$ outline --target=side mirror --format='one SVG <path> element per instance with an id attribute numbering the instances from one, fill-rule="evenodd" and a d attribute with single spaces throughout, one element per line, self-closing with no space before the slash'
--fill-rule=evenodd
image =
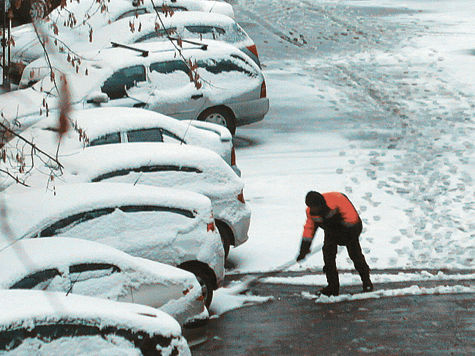
<path id="1" fill-rule="evenodd" d="M 109 102 L 109 98 L 107 94 L 99 91 L 95 92 L 93 92 L 87 99 L 87 103 L 91 103 L 98 104 L 105 103 Z"/>

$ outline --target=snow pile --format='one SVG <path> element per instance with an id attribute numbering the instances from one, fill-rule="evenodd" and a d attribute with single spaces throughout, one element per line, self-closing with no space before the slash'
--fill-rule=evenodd
<path id="1" fill-rule="evenodd" d="M 315 299 L 316 297 L 315 303 L 334 303 L 348 301 L 352 301 L 368 299 L 377 299 L 385 297 L 395 297 L 415 295 L 447 294 L 475 293 L 475 286 L 469 286 L 458 285 L 454 286 L 440 286 L 428 288 L 421 287 L 414 285 L 409 287 L 397 289 L 386 289 L 365 293 L 353 294 L 355 295 L 347 294 L 327 297 L 323 295 L 319 296 L 306 292 L 302 292 L 302 297 L 306 299 Z"/>
<path id="2" fill-rule="evenodd" d="M 243 284 L 238 282 L 230 284 L 230 286 L 221 288 L 214 292 L 213 300 L 211 304 L 210 309 L 211 314 L 217 317 L 229 311 L 252 305 L 264 303 L 271 301 L 275 298 L 271 296 L 259 296 L 245 295 L 241 294 L 243 291 Z"/>
<path id="3" fill-rule="evenodd" d="M 382 273 L 384 274 L 371 274 L 372 283 L 388 283 L 412 281 L 431 281 L 454 280 L 471 280 L 475 279 L 475 273 L 461 274 L 446 274 L 440 271 L 436 274 L 425 271 L 414 273 L 410 273 L 400 272 L 396 274 Z M 296 285 L 326 285 L 326 279 L 324 275 L 320 274 L 320 275 L 313 274 L 309 275 L 296 277 L 273 277 L 265 278 L 260 280 L 261 283 L 283 284 Z M 340 285 L 357 285 L 361 284 L 361 280 L 359 276 L 355 274 L 345 273 L 339 273 Z"/>

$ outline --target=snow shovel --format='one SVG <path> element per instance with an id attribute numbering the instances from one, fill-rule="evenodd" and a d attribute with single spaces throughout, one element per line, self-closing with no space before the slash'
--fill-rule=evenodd
<path id="1" fill-rule="evenodd" d="M 294 258 L 283 264 L 279 266 L 275 269 L 271 271 L 262 273 L 262 274 L 255 276 L 250 276 L 242 281 L 242 284 L 239 289 L 241 289 L 238 294 L 243 294 L 247 292 L 261 280 L 261 279 L 268 278 L 280 273 L 286 269 L 298 263 L 299 264 L 304 261 L 309 257 L 320 251 L 321 251 L 321 246 L 319 247 L 315 247 L 312 252 L 311 250 L 303 260 L 298 261 Z"/>

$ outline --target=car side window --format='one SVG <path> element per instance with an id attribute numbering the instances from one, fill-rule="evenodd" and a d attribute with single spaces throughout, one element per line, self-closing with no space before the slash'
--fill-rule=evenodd
<path id="1" fill-rule="evenodd" d="M 95 146 L 109 144 L 120 143 L 121 141 L 120 137 L 120 133 L 116 132 L 117 133 L 112 133 L 101 136 L 89 142 L 89 146 Z"/>
<path id="2" fill-rule="evenodd" d="M 202 171 L 195 167 L 180 166 L 168 165 L 148 165 L 132 168 L 122 169 L 104 173 L 98 176 L 91 179 L 91 182 L 98 182 L 109 179 L 112 179 L 116 177 L 121 177 L 126 176 L 132 173 L 137 173 L 141 174 L 145 173 L 162 172 L 181 172 L 198 173 L 202 173 Z"/>
<path id="3" fill-rule="evenodd" d="M 166 29 L 158 29 L 144 35 L 135 40 L 135 43 L 145 42 L 151 40 L 155 40 L 158 38 L 165 38 L 169 35 L 173 35 L 176 31 L 176 28 L 170 28 Z"/>
<path id="4" fill-rule="evenodd" d="M 163 142 L 168 143 L 186 143 L 184 140 L 168 130 L 163 129 L 161 130 L 163 137 Z"/>
<path id="5" fill-rule="evenodd" d="M 103 209 L 98 209 L 79 213 L 60 220 L 55 222 L 46 228 L 41 231 L 39 235 L 41 237 L 51 237 L 60 234 L 65 231 L 66 231 L 83 222 L 97 218 L 105 215 L 110 214 L 116 209 L 112 208 L 101 208 Z"/>
<path id="6" fill-rule="evenodd" d="M 210 39 L 217 39 L 225 35 L 226 31 L 222 28 L 214 26 L 200 25 L 188 25 L 190 26 L 185 26 L 185 29 L 189 32 L 195 35 L 199 35 L 201 38 Z"/>
<path id="7" fill-rule="evenodd" d="M 181 71 L 187 74 L 190 72 L 190 71 L 187 65 L 181 60 L 174 60 L 172 61 L 158 62 L 150 64 L 150 69 L 152 72 L 155 71 L 163 74 L 167 74 L 172 73 L 176 71 Z"/>
<path id="8" fill-rule="evenodd" d="M 38 289 L 45 290 L 48 286 L 56 276 L 60 276 L 59 270 L 55 269 L 45 269 L 47 270 L 40 271 L 29 275 L 25 277 L 11 286 L 10 289 Z"/>
<path id="9" fill-rule="evenodd" d="M 126 213 L 130 213 L 151 212 L 159 212 L 161 211 L 166 212 L 171 212 L 177 214 L 182 215 L 189 218 L 194 218 L 195 214 L 189 210 L 171 207 L 151 205 L 129 205 L 127 206 L 122 206 L 118 209 Z"/>
<path id="10" fill-rule="evenodd" d="M 180 6 L 171 5 L 167 5 L 167 8 L 175 12 L 188 11 L 188 9 L 186 7 Z M 163 12 L 164 8 L 165 7 L 158 6 L 154 8 L 154 9 L 160 12 Z"/>
<path id="11" fill-rule="evenodd" d="M 116 21 L 121 19 L 129 17 L 133 17 L 144 14 L 148 13 L 147 9 L 143 8 L 139 8 L 141 9 L 136 9 L 128 11 L 117 17 Z"/>
<path id="12" fill-rule="evenodd" d="M 243 73 L 250 77 L 255 77 L 257 74 L 240 65 L 238 65 L 235 61 L 226 58 L 222 58 L 218 60 L 213 59 L 201 60 L 198 61 L 198 66 L 213 74 L 217 74 L 225 72 L 231 72 L 235 71 Z"/>
<path id="13" fill-rule="evenodd" d="M 159 90 L 169 90 L 174 89 L 183 88 L 190 85 L 189 69 L 183 60 L 177 59 L 175 60 L 151 63 L 150 67 L 150 80 L 154 87 Z"/>
<path id="14" fill-rule="evenodd" d="M 134 86 L 139 82 L 145 82 L 146 78 L 145 67 L 141 65 L 131 66 L 132 67 L 123 68 L 119 70 L 114 73 L 106 80 L 101 88 L 101 91 L 107 94 L 110 99 L 118 99 L 126 96 L 126 90 Z"/>
<path id="15" fill-rule="evenodd" d="M 69 267 L 69 277 L 71 285 L 70 290 L 73 293 L 85 295 L 116 297 L 120 293 L 125 280 L 121 272 L 120 268 L 112 264 L 104 263 L 80 263 Z"/>
<path id="16" fill-rule="evenodd" d="M 127 136 L 128 142 L 163 142 L 163 138 L 160 129 L 156 128 L 151 128 L 153 129 L 148 129 L 132 130 L 127 132 Z"/>

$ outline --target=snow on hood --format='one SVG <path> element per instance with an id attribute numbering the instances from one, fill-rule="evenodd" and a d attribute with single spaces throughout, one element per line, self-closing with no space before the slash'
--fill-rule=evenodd
<path id="1" fill-rule="evenodd" d="M 0 230 L 0 249 L 12 243 L 12 239 L 21 238 L 27 234 L 31 234 L 51 222 L 67 217 L 72 213 L 76 213 L 87 210 L 128 205 L 163 205 L 174 208 L 196 211 L 196 217 L 200 216 L 207 221 L 211 215 L 211 201 L 206 197 L 197 193 L 176 189 L 127 184 L 111 183 L 88 183 L 84 184 L 78 184 L 58 185 L 53 192 L 42 189 L 32 189 L 25 193 L 3 194 L 7 226 L 10 231 Z"/>
<path id="2" fill-rule="evenodd" d="M 158 334 L 167 337 L 177 338 L 181 336 L 181 328 L 177 321 L 167 314 L 159 310 L 142 305 L 129 303 L 121 303 L 102 299 L 70 294 L 66 296 L 61 293 L 27 290 L 0 290 L 0 304 L 2 308 L 0 314 L 0 331 L 21 327 L 32 328 L 35 324 L 54 323 L 60 320 L 74 320 L 87 321 L 88 324 L 97 325 L 103 328 L 112 326 L 135 331 L 143 331 L 151 335 Z"/>
<path id="3" fill-rule="evenodd" d="M 0 288 L 8 289 L 13 284 L 26 275 L 46 269 L 56 268 L 58 271 L 67 273 L 69 266 L 81 263 L 102 263 L 113 264 L 122 270 L 131 268 L 135 271 L 142 272 L 142 279 L 138 284 L 151 283 L 160 283 L 166 285 L 176 284 L 180 283 L 186 286 L 192 286 L 196 279 L 192 273 L 162 263 L 133 257 L 112 247 L 99 243 L 82 239 L 67 237 L 53 237 L 37 239 L 26 239 L 19 241 L 9 248 L 0 252 Z"/>

